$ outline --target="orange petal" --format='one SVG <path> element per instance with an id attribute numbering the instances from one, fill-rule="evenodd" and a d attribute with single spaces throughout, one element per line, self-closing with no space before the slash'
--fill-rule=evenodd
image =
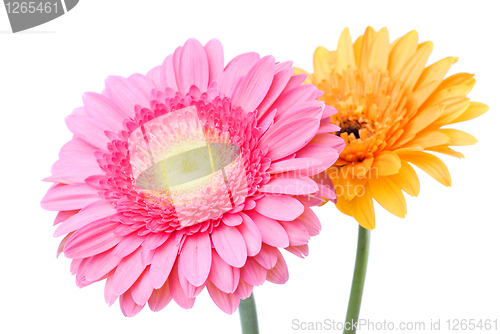
<path id="1" fill-rule="evenodd" d="M 401 168 L 399 171 L 399 173 L 389 176 L 390 180 L 400 188 L 410 195 L 415 197 L 418 196 L 420 189 L 420 185 L 418 177 L 415 171 L 407 161 L 401 161 Z"/>
<path id="2" fill-rule="evenodd" d="M 468 108 L 458 117 L 451 122 L 452 123 L 456 123 L 465 121 L 473 119 L 480 116 L 490 109 L 489 108 L 488 106 L 482 103 L 478 102 L 470 102 L 470 104 Z"/>
<path id="3" fill-rule="evenodd" d="M 418 133 L 413 140 L 404 145 L 404 147 L 421 147 L 425 148 L 428 147 L 441 145 L 449 143 L 450 139 L 446 134 L 441 131 L 424 131 Z"/>
<path id="4" fill-rule="evenodd" d="M 356 65 L 359 66 L 360 66 L 361 54 L 363 42 L 363 34 L 356 39 L 356 40 L 353 46 L 354 54 L 356 61 Z"/>
<path id="5" fill-rule="evenodd" d="M 320 46 L 316 49 L 313 57 L 313 61 L 314 75 L 319 81 L 328 79 L 332 71 L 331 65 L 328 63 L 329 51 L 325 48 Z"/>
<path id="6" fill-rule="evenodd" d="M 374 38 L 376 33 L 374 29 L 370 27 L 367 27 L 364 34 L 362 47 L 361 48 L 361 55 L 359 63 L 360 63 L 360 68 L 363 72 L 368 70 L 368 62 L 370 54 L 371 48 L 371 44 Z"/>
<path id="7" fill-rule="evenodd" d="M 440 132 L 445 134 L 446 136 L 450 138 L 450 141 L 448 145 L 453 146 L 463 146 L 472 145 L 478 142 L 478 140 L 473 136 L 463 131 L 454 129 L 441 129 Z"/>
<path id="8" fill-rule="evenodd" d="M 389 37 L 387 28 L 383 27 L 379 32 L 377 32 L 373 41 L 370 48 L 370 54 L 368 60 L 368 69 L 379 69 L 385 71 L 387 67 L 388 62 L 390 45 L 389 44 Z"/>
<path id="9" fill-rule="evenodd" d="M 474 74 L 464 73 L 458 73 L 449 77 L 444 80 L 443 81 L 438 88 L 438 90 L 442 90 L 451 87 L 459 85 L 466 85 L 470 86 L 471 90 L 475 83 Z"/>
<path id="10" fill-rule="evenodd" d="M 423 152 L 410 152 L 399 152 L 398 154 L 401 159 L 408 161 L 420 168 L 436 180 L 446 186 L 451 186 L 451 176 L 447 167 L 442 160 L 435 156 L 431 154 Z"/>
<path id="11" fill-rule="evenodd" d="M 430 106 L 442 103 L 442 101 L 453 97 L 465 97 L 470 92 L 472 88 L 466 85 L 459 85 L 451 87 L 441 90 L 437 89 L 426 101 L 422 106 L 423 107 Z"/>
<path id="12" fill-rule="evenodd" d="M 450 148 L 446 145 L 438 145 L 440 146 L 428 147 L 427 146 L 426 150 L 432 151 L 444 154 L 458 158 L 465 158 L 463 154 L 460 152 L 458 152 Z"/>
<path id="13" fill-rule="evenodd" d="M 340 74 L 346 70 L 349 66 L 354 69 L 357 69 L 353 46 L 348 28 L 345 28 L 342 33 L 339 40 L 338 45 L 336 56 L 336 62 L 335 71 Z"/>
<path id="14" fill-rule="evenodd" d="M 395 183 L 391 181 L 389 177 L 381 177 L 379 178 L 370 180 L 370 187 L 371 193 L 374 199 L 385 209 L 391 213 L 401 218 L 404 218 L 407 212 L 406 202 L 403 194 L 400 187 L 398 187 Z"/>
<path id="15" fill-rule="evenodd" d="M 445 109 L 439 118 L 432 124 L 432 128 L 436 129 L 444 125 L 450 124 L 452 122 L 465 112 L 470 105 L 470 101 L 469 98 L 463 97 L 453 97 L 448 99 L 440 102 L 446 105 Z"/>
<path id="16" fill-rule="evenodd" d="M 338 196 L 337 199 L 336 207 L 343 213 L 347 215 L 352 217 L 354 214 L 355 209 L 356 205 L 356 199 L 352 200 L 348 200 L 346 199 L 342 196 Z"/>
<path id="17" fill-rule="evenodd" d="M 361 178 L 365 176 L 368 172 L 374 160 L 373 158 L 368 158 L 370 159 L 365 159 L 361 162 L 359 162 L 343 166 L 343 171 L 345 171 L 350 177 Z"/>
<path id="18" fill-rule="evenodd" d="M 415 31 L 411 31 L 393 43 L 392 49 L 389 56 L 389 61 L 388 66 L 389 72 L 392 78 L 394 78 L 398 75 L 410 58 L 415 52 L 418 46 L 418 33 Z"/>
<path id="19" fill-rule="evenodd" d="M 377 170 L 376 174 L 380 176 L 390 175 L 398 173 L 398 172 L 401 167 L 401 163 L 400 159 L 396 153 L 389 151 L 383 151 L 375 157 L 374 164 L 373 162 L 372 168 Z"/>
<path id="20" fill-rule="evenodd" d="M 354 217 L 363 228 L 371 230 L 375 228 L 375 215 L 372 197 L 371 194 L 370 189 L 367 185 L 365 188 L 365 193 L 361 196 L 356 197 L 356 205 L 354 213 Z"/>
<path id="21" fill-rule="evenodd" d="M 403 84 L 406 89 L 413 89 L 424 68 L 427 61 L 432 51 L 433 46 L 432 42 L 428 41 L 423 43 L 419 45 L 415 53 L 405 65 L 396 79 L 400 80 Z"/>
<path id="22" fill-rule="evenodd" d="M 453 64 L 454 64 L 458 61 L 458 57 L 447 57 L 425 68 L 420 77 L 416 85 L 415 84 L 415 89 L 417 89 L 432 81 L 437 81 L 441 82 Z"/>

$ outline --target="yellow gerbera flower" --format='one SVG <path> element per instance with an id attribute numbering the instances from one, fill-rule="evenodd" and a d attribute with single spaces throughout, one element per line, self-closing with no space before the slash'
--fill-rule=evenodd
<path id="1" fill-rule="evenodd" d="M 407 211 L 403 190 L 411 196 L 417 196 L 420 188 L 418 177 L 410 163 L 420 168 L 445 186 L 451 186 L 450 173 L 442 160 L 429 152 L 437 152 L 460 158 L 465 156 L 449 147 L 475 144 L 477 140 L 473 136 L 462 131 L 443 127 L 447 125 L 476 118 L 488 110 L 488 106 L 478 102 L 471 102 L 467 96 L 476 82 L 472 74 L 460 73 L 444 79 L 451 66 L 457 61 L 457 57 L 447 57 L 425 68 L 433 47 L 432 42 L 418 43 L 418 35 L 415 30 L 389 44 L 388 30 L 384 28 L 377 32 L 370 27 L 353 44 L 347 27 L 341 34 L 337 50 L 331 52 L 321 46 L 316 49 L 313 62 L 314 73 L 308 75 L 305 83 L 312 83 L 325 92 L 320 99 L 337 109 L 338 113 L 331 117 L 331 123 L 341 126 L 340 135 L 346 143 L 346 147 L 335 164 L 328 171 L 337 191 L 338 200 L 336 205 L 341 212 L 355 218 L 366 230 L 375 228 L 374 199 L 384 208 L 398 217 L 404 217 Z M 296 74 L 308 74 L 300 69 L 296 69 Z"/>

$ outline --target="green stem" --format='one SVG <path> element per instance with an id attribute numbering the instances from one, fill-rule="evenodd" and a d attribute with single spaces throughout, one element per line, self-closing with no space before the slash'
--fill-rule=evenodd
<path id="1" fill-rule="evenodd" d="M 370 241 L 370 233 L 371 231 L 359 226 L 357 250 L 356 259 L 352 283 L 348 307 L 345 324 L 344 334 L 349 333 L 356 333 L 356 327 L 351 328 L 352 324 L 356 324 L 358 322 L 364 286 L 368 262 Z"/>
<path id="2" fill-rule="evenodd" d="M 239 309 L 240 321 L 242 330 L 242 334 L 259 334 L 258 326 L 258 322 L 255 301 L 253 293 L 248 298 L 240 301 Z"/>

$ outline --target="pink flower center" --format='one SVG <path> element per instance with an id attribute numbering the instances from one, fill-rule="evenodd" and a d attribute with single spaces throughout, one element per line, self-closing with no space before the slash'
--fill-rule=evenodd
<path id="1" fill-rule="evenodd" d="M 123 234 L 136 230 L 145 235 L 151 232 L 182 230 L 188 234 L 209 230 L 219 224 L 223 214 L 238 212 L 243 209 L 247 197 L 254 196 L 258 188 L 269 181 L 268 169 L 270 161 L 262 150 L 256 148 L 261 132 L 257 127 L 254 113 L 245 113 L 238 107 L 232 108 L 229 99 L 217 96 L 210 100 L 206 93 L 197 99 L 189 94 L 185 96 L 168 91 L 164 94 L 157 91 L 155 100 L 151 101 L 151 109 L 137 107 L 134 119 L 125 123 L 127 130 L 110 137 L 117 137 L 108 144 L 108 152 L 102 152 L 102 157 L 98 157 L 99 165 L 106 171 L 107 181 L 99 183 L 104 188 L 103 196 L 113 201 L 118 212 L 112 219 L 122 222 Z"/>

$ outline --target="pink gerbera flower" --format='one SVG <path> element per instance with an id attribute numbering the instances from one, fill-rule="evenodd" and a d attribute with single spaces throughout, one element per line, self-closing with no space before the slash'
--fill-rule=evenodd
<path id="1" fill-rule="evenodd" d="M 67 126 L 75 136 L 60 150 L 60 158 L 51 169 L 52 175 L 45 180 L 54 183 L 42 201 L 43 209 L 57 211 L 55 237 L 65 236 L 57 250 L 72 260 L 71 271 L 80 287 L 105 279 L 105 300 L 110 306 L 119 297 L 122 312 L 127 316 L 134 316 L 148 303 L 153 312 L 162 309 L 173 299 L 183 308 L 191 308 L 197 295 L 206 287 L 215 304 L 229 315 L 236 310 L 241 300 L 249 297 L 254 287 L 263 284 L 265 280 L 280 284 L 287 282 L 288 270 L 279 247 L 301 257 L 307 255 L 310 236 L 318 235 L 320 224 L 310 206 L 322 204 L 322 197 L 335 201 L 335 195 L 323 172 L 334 163 L 345 142 L 331 133 L 340 130 L 328 121 L 335 110 L 316 100 L 321 94 L 314 85 L 300 85 L 306 76 L 292 76 L 291 62 L 276 63 L 272 56 L 261 58 L 257 53 L 247 53 L 236 57 L 224 68 L 223 50 L 219 40 L 211 40 L 203 47 L 197 40 L 191 39 L 146 75 L 134 74 L 127 78 L 113 76 L 106 78 L 103 94 L 87 93 L 83 94 L 83 105 L 66 118 Z"/>

